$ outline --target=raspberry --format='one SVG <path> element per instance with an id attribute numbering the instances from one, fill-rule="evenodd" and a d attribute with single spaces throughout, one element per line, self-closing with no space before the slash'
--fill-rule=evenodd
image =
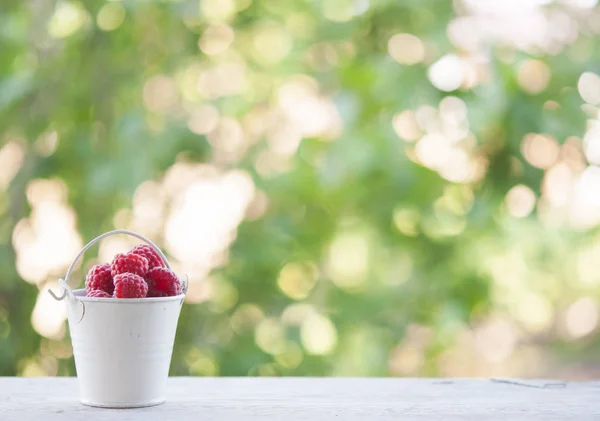
<path id="1" fill-rule="evenodd" d="M 86 296 L 88 297 L 101 298 L 109 298 L 113 296 L 102 290 L 90 290 L 92 291 L 88 291 Z"/>
<path id="2" fill-rule="evenodd" d="M 163 267 L 165 266 L 161 258 L 155 250 L 151 246 L 144 244 L 140 244 L 129 251 L 129 254 L 135 254 L 144 257 L 148 260 L 149 265 L 149 269 L 152 269 L 156 267 Z"/>
<path id="3" fill-rule="evenodd" d="M 154 292 L 150 293 L 150 288 L 149 291 L 147 297 L 153 298 L 162 297 L 166 297 L 171 296 L 165 291 L 154 290 L 152 291 Z"/>
<path id="4" fill-rule="evenodd" d="M 113 260 L 111 267 L 111 273 L 113 277 L 120 274 L 126 273 L 130 273 L 138 275 L 142 277 L 145 275 L 148 270 L 148 260 L 144 257 L 140 256 L 136 254 L 117 254 Z"/>
<path id="5" fill-rule="evenodd" d="M 123 273 L 115 276 L 114 279 L 115 288 L 114 295 L 117 298 L 142 298 L 146 297 L 148 290 L 148 286 L 142 277 L 132 273 Z"/>
<path id="6" fill-rule="evenodd" d="M 92 267 L 89 271 L 86 277 L 86 293 L 95 290 L 100 290 L 105 292 L 111 296 L 114 290 L 114 286 L 112 277 L 111 272 L 111 266 L 108 264 L 99 264 Z"/>
<path id="7" fill-rule="evenodd" d="M 175 296 L 180 294 L 180 283 L 177 277 L 173 272 L 166 268 L 158 267 L 160 268 L 155 268 L 148 271 L 145 278 L 148 285 L 148 297 L 154 297 Z"/>

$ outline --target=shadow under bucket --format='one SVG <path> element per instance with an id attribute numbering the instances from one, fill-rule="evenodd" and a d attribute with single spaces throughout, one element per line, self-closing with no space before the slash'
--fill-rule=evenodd
<path id="1" fill-rule="evenodd" d="M 166 385 L 178 320 L 187 284 L 182 284 L 183 295 L 167 297 L 130 299 L 86 297 L 86 291 L 82 289 L 72 291 L 64 280 L 59 280 L 64 290 L 61 297 L 51 294 L 58 300 L 66 299 L 69 326 L 80 392 L 80 399 L 83 404 L 100 407 L 121 408 L 142 407 L 156 405 L 165 401 Z M 119 230 L 104 234 L 91 242 L 84 248 L 73 264 L 94 243 L 105 236 L 120 233 L 130 234 L 142 239 L 157 250 L 167 265 L 166 259 L 155 245 L 140 235 L 123 230 Z M 67 273 L 66 280 L 70 274 L 72 266 Z"/>

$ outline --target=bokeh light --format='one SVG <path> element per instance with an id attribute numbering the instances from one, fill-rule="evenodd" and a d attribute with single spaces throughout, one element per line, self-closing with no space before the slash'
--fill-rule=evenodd
<path id="1" fill-rule="evenodd" d="M 87 24 L 90 18 L 88 13 L 82 4 L 76 1 L 60 1 L 57 5 L 54 14 L 48 23 L 48 33 L 55 38 L 65 38 L 75 33 Z"/>
<path id="2" fill-rule="evenodd" d="M 337 343 L 337 333 L 334 325 L 329 318 L 322 315 L 315 314 L 310 316 L 302 323 L 300 331 L 302 345 L 307 352 L 308 353 L 314 355 L 327 355 L 333 351 Z"/>
<path id="3" fill-rule="evenodd" d="M 568 331 L 573 337 L 578 338 L 589 334 L 596 328 L 598 321 L 598 304 L 590 297 L 583 297 L 570 305 L 566 313 L 566 326 Z"/>
<path id="4" fill-rule="evenodd" d="M 408 65 L 413 65 L 422 61 L 425 57 L 425 48 L 422 41 L 416 36 L 409 34 L 397 34 L 392 36 L 388 42 L 388 52 L 398 63 Z"/>
<path id="5" fill-rule="evenodd" d="M 519 218 L 528 216 L 533 211 L 536 201 L 535 193 L 529 188 L 523 185 L 519 185 L 512 188 L 507 194 L 505 199 L 508 209 L 510 215 Z"/>
<path id="6" fill-rule="evenodd" d="M 221 24 L 207 27 L 199 41 L 199 47 L 205 54 L 212 55 L 221 54 L 227 50 L 234 40 L 235 34 L 232 28 L 226 25 Z"/>
<path id="7" fill-rule="evenodd" d="M 517 80 L 522 90 L 530 94 L 538 94 L 544 91 L 550 82 L 551 74 L 549 67 L 543 62 L 539 60 L 527 60 L 519 66 L 517 73 Z"/>
<path id="8" fill-rule="evenodd" d="M 548 135 L 531 133 L 526 135 L 523 139 L 521 147 L 521 151 L 528 163 L 537 168 L 546 169 L 550 168 L 556 161 L 559 155 L 559 146 L 557 141 Z"/>
<path id="9" fill-rule="evenodd" d="M 112 2 L 104 5 L 100 10 L 97 15 L 96 21 L 99 28 L 105 31 L 112 31 L 118 28 L 124 22 L 126 14 L 125 8 L 121 4 L 117 2 Z"/>
<path id="10" fill-rule="evenodd" d="M 599 63 L 600 6 L 597 0 L 458 0 L 442 4 L 336 0 L 312 4 L 242 0 L 139 2 L 62 0 L 55 3 L 12 2 L 0 17 L 5 54 L 0 59 L 0 120 L 3 124 L 0 154 L 0 338 L 12 352 L 0 353 L 0 375 L 75 375 L 64 309 L 49 296 L 83 244 L 102 232 L 125 227 L 147 236 L 163 248 L 174 270 L 190 278 L 170 368 L 175 375 L 548 377 L 591 380 L 598 366 L 600 228 L 600 88 Z M 128 236 L 114 236 L 88 251 L 69 281 L 79 288 L 89 267 L 139 243 Z"/>
<path id="11" fill-rule="evenodd" d="M 428 74 L 429 79 L 436 88 L 442 91 L 453 91 L 459 89 L 465 80 L 465 68 L 461 59 L 457 55 L 449 54 L 444 56 L 429 67 Z"/>
<path id="12" fill-rule="evenodd" d="M 367 240 L 363 234 L 359 233 L 342 233 L 335 238 L 330 247 L 328 262 L 328 270 L 333 281 L 340 288 L 352 291 L 352 290 L 360 287 L 366 280 L 369 262 L 369 245 Z"/>
<path id="13" fill-rule="evenodd" d="M 21 168 L 25 157 L 25 153 L 24 146 L 19 142 L 14 140 L 6 143 L 0 150 L 0 189 L 4 190 L 7 188 L 12 180 Z"/>

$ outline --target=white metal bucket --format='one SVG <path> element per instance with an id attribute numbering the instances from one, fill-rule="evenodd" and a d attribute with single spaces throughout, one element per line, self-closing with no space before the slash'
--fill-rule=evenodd
<path id="1" fill-rule="evenodd" d="M 169 268 L 168 262 L 158 247 L 149 240 L 139 234 L 124 230 L 116 230 L 99 236 L 84 247 L 69 269 L 64 281 L 58 280 L 63 290 L 62 296 L 51 295 L 59 301 L 67 297 L 68 319 L 79 385 L 81 402 L 86 405 L 116 408 L 139 407 L 156 405 L 165 401 L 166 385 L 178 319 L 187 287 L 187 278 L 181 278 L 183 293 L 178 296 L 134 299 L 100 298 L 87 297 L 84 289 L 72 291 L 68 286 L 67 282 L 75 264 L 87 249 L 106 236 L 121 233 L 130 234 L 145 241 L 155 249 Z"/>

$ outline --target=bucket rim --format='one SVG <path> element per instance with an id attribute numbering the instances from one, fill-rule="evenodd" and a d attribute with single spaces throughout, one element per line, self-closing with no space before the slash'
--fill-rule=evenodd
<path id="1" fill-rule="evenodd" d="M 179 301 L 185 298 L 185 294 L 183 293 L 175 296 L 161 297 L 127 298 L 118 298 L 110 297 L 112 298 L 86 297 L 86 289 L 78 289 L 73 291 L 74 295 L 77 300 L 85 302 L 99 302 L 114 303 L 125 304 L 148 303 Z"/>

